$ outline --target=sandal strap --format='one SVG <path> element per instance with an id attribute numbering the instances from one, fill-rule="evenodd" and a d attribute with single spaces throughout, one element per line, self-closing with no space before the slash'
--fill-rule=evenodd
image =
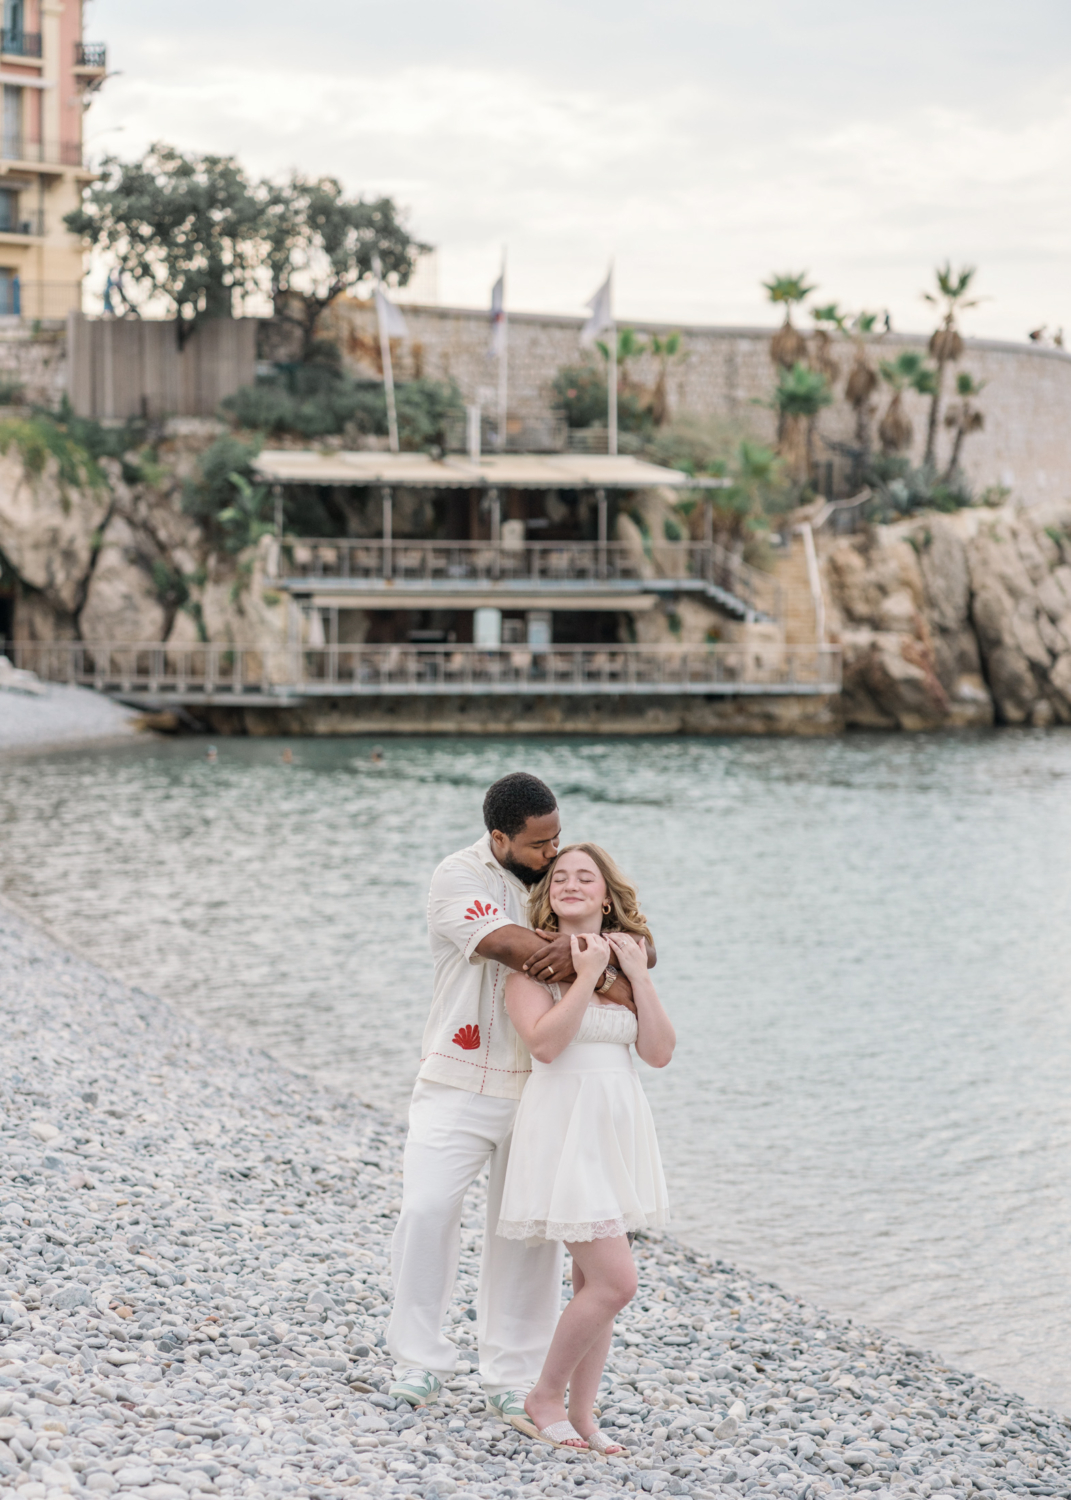
<path id="1" fill-rule="evenodd" d="M 588 1446 L 598 1452 L 605 1454 L 612 1448 L 616 1448 L 622 1452 L 627 1451 L 624 1446 L 613 1439 L 608 1438 L 600 1429 L 595 1429 L 586 1439 Z"/>
<path id="2" fill-rule="evenodd" d="M 559 1444 L 574 1440 L 579 1444 L 587 1445 L 585 1441 L 568 1420 L 564 1420 L 551 1424 L 540 1431 L 540 1435 L 551 1442 Z"/>

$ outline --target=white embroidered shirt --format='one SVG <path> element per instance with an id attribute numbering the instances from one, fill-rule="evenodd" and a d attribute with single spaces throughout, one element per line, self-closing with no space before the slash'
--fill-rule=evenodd
<path id="1" fill-rule="evenodd" d="M 433 1003 L 423 1036 L 419 1077 L 500 1098 L 519 1098 L 531 1069 L 530 1055 L 507 1016 L 503 995 L 509 968 L 477 953 L 475 948 L 489 933 L 509 925 L 529 926 L 526 911 L 529 889 L 496 861 L 487 833 L 477 843 L 446 858 L 433 874 L 428 903 L 428 928 L 434 967 Z"/>

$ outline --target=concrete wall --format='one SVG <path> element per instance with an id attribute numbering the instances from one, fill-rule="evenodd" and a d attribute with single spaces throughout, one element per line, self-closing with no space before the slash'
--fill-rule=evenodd
<path id="1" fill-rule="evenodd" d="M 971 339 L 957 367 L 988 383 L 979 403 L 985 415 L 985 429 L 966 439 L 963 464 L 975 489 L 1005 483 L 1025 504 L 1071 494 L 1071 353 L 1026 345 Z M 672 363 L 668 385 L 672 413 L 711 414 L 742 423 L 757 435 L 772 441 L 775 419 L 765 406 L 775 381 L 769 354 L 770 329 L 621 322 L 641 333 L 682 331 L 684 356 Z M 468 400 L 477 400 L 482 388 L 491 404 L 496 377 L 494 362 L 487 357 L 489 325 L 486 311 L 408 305 L 404 310 L 411 337 L 395 345 L 396 375 L 455 379 Z M 545 421 L 551 402 L 550 381 L 561 366 L 580 362 L 579 318 L 512 313 L 509 334 L 510 416 L 534 424 Z M 353 367 L 379 374 L 374 315 L 368 303 L 341 298 L 330 313 L 330 324 Z M 842 398 L 821 418 L 820 431 L 836 438 L 850 439 L 854 418 Z M 874 359 L 894 357 L 901 348 L 925 349 L 926 336 L 889 335 L 873 343 Z M 909 394 L 905 404 L 915 426 L 914 457 L 922 457 L 928 402 Z M 658 375 L 654 361 L 647 356 L 629 367 L 639 384 L 650 387 Z M 839 399 L 853 354 L 846 340 L 834 351 L 841 368 L 835 387 Z M 952 436 L 942 429 L 939 456 L 948 454 Z M 879 416 L 889 396 L 885 387 L 879 393 Z"/>

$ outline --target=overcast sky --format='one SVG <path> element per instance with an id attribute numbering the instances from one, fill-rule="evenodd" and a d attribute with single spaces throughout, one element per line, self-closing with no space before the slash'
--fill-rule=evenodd
<path id="1" fill-rule="evenodd" d="M 87 149 L 133 157 L 155 138 L 187 149 L 235 153 L 255 175 L 300 170 L 337 175 L 351 192 L 389 193 L 406 207 L 413 231 L 438 247 L 439 297 L 444 303 L 483 306 L 505 244 L 509 249 L 509 304 L 516 309 L 579 312 L 615 257 L 618 318 L 767 324 L 774 318 L 758 283 L 773 272 L 807 270 L 825 297 L 854 309 L 889 307 L 899 329 L 924 328 L 930 317 L 919 296 L 938 261 L 976 264 L 983 304 L 967 317 L 968 332 L 1017 340 L 1039 324 L 1071 327 L 1071 7 L 1066 0 L 748 0 L 568 0 L 522 6 L 501 0 L 408 0 L 407 4 L 328 0 L 307 6 L 265 0 L 87 0 L 86 37 L 108 42 L 112 76 L 86 118 Z"/>

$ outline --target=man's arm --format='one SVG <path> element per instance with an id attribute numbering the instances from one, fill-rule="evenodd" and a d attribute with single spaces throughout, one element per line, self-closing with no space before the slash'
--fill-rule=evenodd
<path id="1" fill-rule="evenodd" d="M 475 951 L 483 957 L 497 961 L 518 972 L 527 972 L 542 982 L 569 983 L 575 978 L 569 937 L 563 934 L 550 939 L 518 925 L 513 924 L 497 928 L 478 943 Z M 632 986 L 623 974 L 618 974 L 610 988 L 599 993 L 607 1000 L 633 1007 Z M 532 962 L 538 954 L 538 965 Z"/>

